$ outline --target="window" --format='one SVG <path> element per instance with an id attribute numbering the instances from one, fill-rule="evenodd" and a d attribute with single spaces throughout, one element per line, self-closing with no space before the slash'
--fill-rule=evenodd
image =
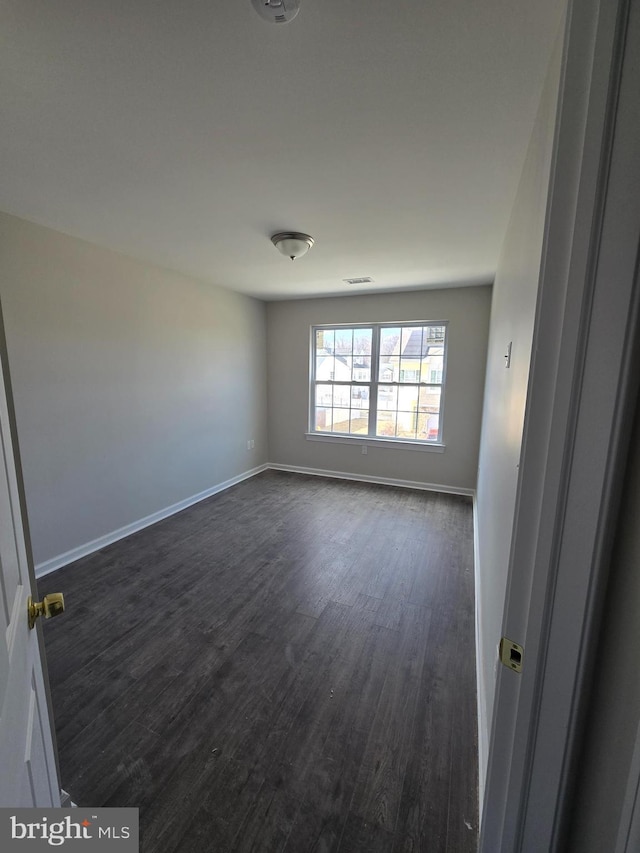
<path id="1" fill-rule="evenodd" d="M 311 432 L 428 443 L 441 443 L 441 418 L 446 360 L 446 323 L 420 323 L 314 327 L 312 331 Z"/>

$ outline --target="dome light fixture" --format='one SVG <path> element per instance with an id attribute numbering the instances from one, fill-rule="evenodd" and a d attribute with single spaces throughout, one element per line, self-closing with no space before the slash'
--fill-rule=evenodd
<path id="1" fill-rule="evenodd" d="M 290 258 L 292 261 L 304 255 L 314 244 L 313 238 L 306 234 L 298 232 L 280 232 L 272 236 L 271 240 L 275 247 L 284 255 Z"/>

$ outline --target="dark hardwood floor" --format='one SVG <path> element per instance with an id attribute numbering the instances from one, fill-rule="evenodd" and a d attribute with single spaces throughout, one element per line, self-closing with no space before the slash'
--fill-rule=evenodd
<path id="1" fill-rule="evenodd" d="M 139 806 L 143 853 L 253 851 L 380 853 L 471 853 L 477 849 L 477 771 L 472 510 L 469 498 L 268 471 L 40 580 L 40 593 L 63 590 L 68 612 L 44 625 L 63 786 L 80 806 Z"/>

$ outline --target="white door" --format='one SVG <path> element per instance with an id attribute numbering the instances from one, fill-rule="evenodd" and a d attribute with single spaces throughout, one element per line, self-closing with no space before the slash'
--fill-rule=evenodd
<path id="1" fill-rule="evenodd" d="M 60 792 L 55 751 L 44 680 L 38 632 L 42 630 L 38 624 L 32 631 L 28 627 L 27 600 L 32 591 L 32 573 L 29 566 L 20 499 L 20 491 L 8 402 L 8 381 L 6 351 L 3 332 L 0 327 L 0 350 L 2 374 L 0 384 L 0 702 L 0 807 L 56 807 L 60 805 Z"/>

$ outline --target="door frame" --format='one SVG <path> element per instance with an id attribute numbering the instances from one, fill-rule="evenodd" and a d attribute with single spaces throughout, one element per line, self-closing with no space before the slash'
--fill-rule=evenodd
<path id="1" fill-rule="evenodd" d="M 640 162 L 635 150 L 638 131 L 637 109 L 632 99 L 640 84 L 640 67 L 624 49 L 631 32 L 637 37 L 640 0 L 576 0 L 569 2 L 523 439 L 502 633 L 523 643 L 525 650 L 522 676 L 500 667 L 497 680 L 480 843 L 481 853 L 559 851 L 564 841 L 598 627 L 638 385 L 632 365 L 640 352 L 639 294 L 637 265 L 640 230 L 640 206 L 628 189 L 640 185 Z"/>

